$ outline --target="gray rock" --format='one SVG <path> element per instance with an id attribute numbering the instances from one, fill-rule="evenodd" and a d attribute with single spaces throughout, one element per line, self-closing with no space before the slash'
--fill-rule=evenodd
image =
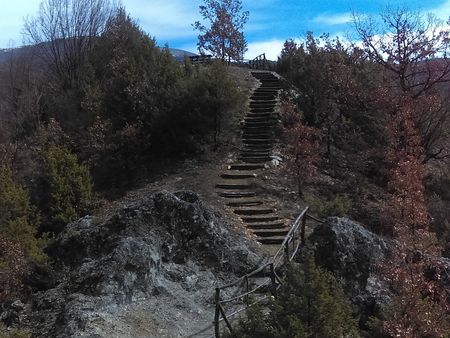
<path id="1" fill-rule="evenodd" d="M 387 286 L 380 278 L 377 273 L 377 265 L 389 252 L 392 242 L 369 231 L 362 226 L 346 218 L 335 218 L 330 218 L 323 224 L 317 225 L 310 238 L 315 246 L 315 255 L 317 263 L 332 272 L 343 283 L 344 289 L 355 307 L 355 311 L 361 316 L 361 320 L 365 321 L 369 316 L 377 314 L 381 308 L 389 301 L 390 293 Z"/>
<path id="2" fill-rule="evenodd" d="M 260 264 L 256 245 L 241 234 L 231 230 L 231 226 L 218 217 L 202 202 L 197 194 L 187 191 L 175 193 L 162 192 L 146 196 L 138 201 L 128 203 L 105 219 L 99 221 L 91 217 L 85 217 L 69 224 L 48 249 L 48 253 L 55 259 L 60 271 L 64 271 L 57 285 L 48 290 L 34 293 L 27 307 L 27 318 L 23 320 L 31 327 L 35 337 L 128 337 L 185 336 L 211 322 L 213 290 L 219 284 L 226 283 Z M 173 321 L 177 313 L 183 320 Z"/>

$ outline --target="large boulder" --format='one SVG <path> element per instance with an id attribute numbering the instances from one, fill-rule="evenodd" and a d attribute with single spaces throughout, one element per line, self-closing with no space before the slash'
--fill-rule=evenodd
<path id="1" fill-rule="evenodd" d="M 360 316 L 360 323 L 363 327 L 370 316 L 378 315 L 384 306 L 388 304 L 392 296 L 389 288 L 378 274 L 378 266 L 391 252 L 396 242 L 374 234 L 361 225 L 346 218 L 339 218 L 335 217 L 329 219 L 324 223 L 317 226 L 312 233 L 310 238 L 314 245 L 316 262 L 332 272 L 342 282 L 345 291 L 354 306 L 355 313 Z M 440 274 L 435 268 L 425 271 L 427 279 L 437 281 L 450 296 L 450 260 L 445 258 L 439 258 L 437 264 L 440 268 Z M 446 298 L 450 307 L 450 297 Z M 419 253 L 416 257 L 422 257 Z"/>
<path id="2" fill-rule="evenodd" d="M 23 323 L 28 322 L 37 337 L 160 337 L 186 336 L 211 322 L 214 288 L 219 284 L 225 283 L 250 270 L 258 265 L 260 256 L 256 254 L 257 247 L 211 211 L 194 192 L 185 191 L 176 193 L 162 192 L 148 195 L 134 202 L 128 202 L 108 216 L 101 219 L 86 217 L 69 224 L 47 250 L 61 273 L 59 281 L 49 289 L 34 293 L 22 316 Z"/>
<path id="3" fill-rule="evenodd" d="M 363 323 L 370 315 L 376 315 L 389 300 L 389 292 L 387 287 L 377 274 L 377 265 L 387 256 L 391 245 L 390 241 L 369 231 L 361 225 L 346 218 L 340 218 L 334 217 L 319 225 L 315 228 L 310 238 L 315 247 L 315 255 L 317 263 L 332 272 L 343 283 L 344 289 L 355 307 L 355 311 L 360 315 Z"/>

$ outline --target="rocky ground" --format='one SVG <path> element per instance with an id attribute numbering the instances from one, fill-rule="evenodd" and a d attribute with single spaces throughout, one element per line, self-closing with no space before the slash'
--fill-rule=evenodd
<path id="1" fill-rule="evenodd" d="M 60 272 L 53 276 L 52 287 L 34 293 L 25 305 L 18 303 L 2 317 L 13 317 L 24 326 L 31 328 L 35 337 L 185 337 L 211 325 L 213 314 L 213 296 L 215 287 L 230 281 L 259 265 L 264 258 L 255 243 L 236 231 L 202 202 L 197 194 L 186 190 L 174 193 L 159 192 L 126 204 L 104 219 L 87 216 L 68 225 L 49 248 L 49 252 Z"/>

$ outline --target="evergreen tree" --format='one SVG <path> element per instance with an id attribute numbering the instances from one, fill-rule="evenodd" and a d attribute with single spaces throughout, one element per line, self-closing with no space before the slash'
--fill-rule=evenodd
<path id="1" fill-rule="evenodd" d="M 18 251 L 23 250 L 27 261 L 42 262 L 45 258 L 43 251 L 43 247 L 45 243 L 45 239 L 41 239 L 37 238 L 37 220 L 35 208 L 31 205 L 28 191 L 13 181 L 11 170 L 4 167 L 0 167 L 0 236 L 4 239 L 4 243 L 12 243 L 16 246 Z"/>
<path id="2" fill-rule="evenodd" d="M 239 326 L 232 337 L 260 338 L 258 337 L 285 338 L 291 337 L 300 338 L 326 338 L 357 337 L 357 331 L 356 321 L 352 316 L 350 306 L 340 285 L 329 272 L 315 265 L 311 249 L 307 249 L 303 257 L 303 270 L 291 266 L 288 269 L 284 283 L 277 297 L 269 306 L 270 312 L 265 319 L 261 308 L 256 308 L 249 311 L 247 319 L 240 322 Z"/>
<path id="3" fill-rule="evenodd" d="M 87 166 L 78 163 L 77 156 L 64 147 L 51 147 L 46 154 L 46 158 L 47 170 L 46 174 L 47 192 L 47 198 L 49 202 L 49 207 L 47 211 L 53 232 L 57 232 L 67 223 L 72 221 L 80 215 L 90 203 L 92 199 L 92 183 Z"/>

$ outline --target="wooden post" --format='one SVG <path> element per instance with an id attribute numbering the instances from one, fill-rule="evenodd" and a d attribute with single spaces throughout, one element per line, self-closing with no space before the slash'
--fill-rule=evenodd
<path id="1" fill-rule="evenodd" d="M 215 315 L 214 320 L 215 332 L 215 336 L 216 338 L 220 338 L 220 327 L 219 323 L 220 315 L 220 288 L 216 288 L 215 295 Z"/>
<path id="2" fill-rule="evenodd" d="M 225 311 L 221 305 L 219 303 L 219 309 L 226 324 L 231 334 L 232 332 L 233 334 L 233 329 L 231 325 L 226 316 L 226 315 Z"/>
<path id="3" fill-rule="evenodd" d="M 248 294 L 249 290 L 249 279 L 247 275 L 245 275 L 244 280 L 246 289 L 245 287 L 245 289 Z M 248 295 L 244 297 L 244 302 L 245 302 L 247 306 L 249 302 L 248 303 L 249 295 Z"/>
<path id="4" fill-rule="evenodd" d="M 274 268 L 274 264 L 272 262 L 270 265 L 270 269 L 271 287 L 271 291 L 273 296 L 275 296 L 276 290 L 276 277 Z"/>
<path id="5" fill-rule="evenodd" d="M 285 264 L 289 263 L 289 243 L 288 241 L 285 245 L 284 251 L 285 253 Z"/>
<path id="6" fill-rule="evenodd" d="M 304 246 L 305 244 L 305 236 L 306 220 L 306 215 L 304 215 L 302 221 L 301 232 L 300 237 L 301 235 L 301 245 Z"/>

